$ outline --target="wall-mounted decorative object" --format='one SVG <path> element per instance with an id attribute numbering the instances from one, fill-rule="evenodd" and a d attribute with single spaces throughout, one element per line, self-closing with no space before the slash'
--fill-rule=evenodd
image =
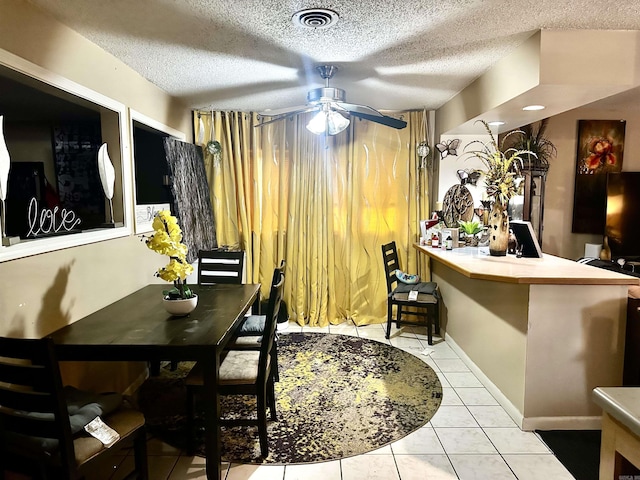
<path id="1" fill-rule="evenodd" d="M 460 139 L 452 139 L 450 140 L 446 140 L 440 143 L 436 144 L 436 149 L 441 153 L 441 159 L 443 159 L 450 155 L 457 156 L 457 150 L 460 144 Z"/>
<path id="2" fill-rule="evenodd" d="M 474 169 L 457 169 L 457 175 L 460 180 L 460 185 L 464 185 L 468 184 L 476 187 L 478 179 L 482 176 L 482 172 Z"/>
<path id="3" fill-rule="evenodd" d="M 472 220 L 474 214 L 473 197 L 465 185 L 454 185 L 446 192 L 442 204 L 443 216 L 446 227 L 457 228 L 460 220 L 464 221 L 468 221 Z"/>
<path id="4" fill-rule="evenodd" d="M 182 227 L 183 235 L 183 242 L 188 246 L 187 261 L 192 264 L 198 257 L 198 250 L 210 250 L 217 247 L 217 243 L 213 213 L 204 164 L 202 147 L 198 146 L 167 137 L 163 139 L 167 162 L 172 177 L 171 188 L 173 199 L 173 211 Z"/>
<path id="5" fill-rule="evenodd" d="M 576 165 L 572 233 L 604 234 L 606 210 L 606 173 L 620 172 L 622 168 L 625 130 L 626 122 L 622 120 L 579 120 L 578 127 Z"/>

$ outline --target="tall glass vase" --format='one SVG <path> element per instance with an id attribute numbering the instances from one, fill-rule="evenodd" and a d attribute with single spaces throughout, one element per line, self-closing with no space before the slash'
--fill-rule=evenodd
<path id="1" fill-rule="evenodd" d="M 489 218 L 489 231 L 490 235 L 489 240 L 489 251 L 491 256 L 505 256 L 507 252 L 509 233 L 509 224 L 507 208 L 498 201 L 496 200 L 493 205 Z"/>

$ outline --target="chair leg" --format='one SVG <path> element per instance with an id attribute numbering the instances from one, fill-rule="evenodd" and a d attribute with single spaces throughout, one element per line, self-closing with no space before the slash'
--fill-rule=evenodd
<path id="1" fill-rule="evenodd" d="M 391 327 L 392 321 L 392 305 L 390 301 L 388 302 L 387 315 L 387 322 L 386 333 L 385 338 L 388 339 L 390 338 Z"/>
<path id="2" fill-rule="evenodd" d="M 149 367 L 149 375 L 152 376 L 158 376 L 160 372 L 160 361 L 151 361 Z"/>
<path id="3" fill-rule="evenodd" d="M 186 440 L 186 451 L 189 456 L 193 456 L 195 453 L 195 406 L 194 404 L 195 400 L 194 396 L 193 387 L 187 386 L 186 391 L 187 395 L 186 414 L 186 433 L 187 437 Z"/>
<path id="4" fill-rule="evenodd" d="M 268 381 L 267 390 L 268 398 L 270 413 L 270 419 L 273 421 L 277 421 L 276 399 L 275 396 L 274 380 L 272 376 Z"/>
<path id="5" fill-rule="evenodd" d="M 427 307 L 425 316 L 427 327 L 428 345 L 433 345 L 432 331 L 433 329 L 433 322 L 430 313 L 430 308 Z"/>
<path id="6" fill-rule="evenodd" d="M 147 446 L 146 429 L 143 427 L 134 440 L 134 460 L 138 480 L 148 480 L 149 476 L 148 471 Z"/>
<path id="7" fill-rule="evenodd" d="M 439 301 L 435 304 L 434 325 L 434 330 L 436 335 L 440 335 L 440 303 Z"/>
<path id="8" fill-rule="evenodd" d="M 277 343 L 278 342 L 274 341 L 272 351 L 271 353 L 272 371 L 273 380 L 276 382 L 280 382 L 279 381 L 278 356 L 277 349 Z"/>
<path id="9" fill-rule="evenodd" d="M 263 387 L 263 391 L 257 395 L 257 407 L 258 427 L 260 446 L 261 454 L 263 458 L 267 458 L 268 454 L 267 422 L 266 409 L 266 397 L 267 393 L 266 390 L 267 388 L 265 384 Z"/>

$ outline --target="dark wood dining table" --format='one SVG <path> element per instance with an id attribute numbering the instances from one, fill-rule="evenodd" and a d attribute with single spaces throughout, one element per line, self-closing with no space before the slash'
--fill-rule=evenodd
<path id="1" fill-rule="evenodd" d="M 186 317 L 173 317 L 165 311 L 162 305 L 162 290 L 168 287 L 163 284 L 153 284 L 145 287 L 49 335 L 53 339 L 59 360 L 76 361 L 199 361 L 203 364 L 205 405 L 214 406 L 205 410 L 206 464 L 207 479 L 221 479 L 220 434 L 219 424 L 220 404 L 216 388 L 221 354 L 248 310 L 259 301 L 260 284 L 193 286 L 199 298 L 197 308 Z"/>

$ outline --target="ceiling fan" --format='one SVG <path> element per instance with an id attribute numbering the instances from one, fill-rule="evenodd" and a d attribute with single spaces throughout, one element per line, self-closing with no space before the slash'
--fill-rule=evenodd
<path id="1" fill-rule="evenodd" d="M 292 115 L 317 111 L 318 113 L 307 123 L 307 129 L 316 134 L 323 134 L 334 135 L 346 129 L 350 122 L 349 116 L 357 117 L 397 129 L 406 128 L 407 122 L 383 114 L 369 106 L 346 103 L 345 90 L 329 86 L 329 81 L 339 69 L 335 66 L 329 65 L 322 65 L 315 68 L 325 81 L 325 87 L 311 89 L 307 95 L 307 104 L 285 108 L 269 110 L 260 113 L 260 117 L 270 117 L 269 121 L 263 121 L 255 126 L 262 126 L 282 119 Z"/>

